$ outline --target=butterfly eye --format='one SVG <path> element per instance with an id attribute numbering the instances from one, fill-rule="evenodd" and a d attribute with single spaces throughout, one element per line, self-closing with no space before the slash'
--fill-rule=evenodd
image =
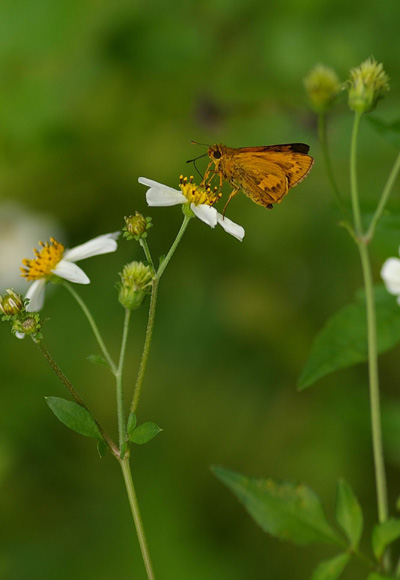
<path id="1" fill-rule="evenodd" d="M 213 152 L 213 155 L 214 159 L 220 159 L 221 157 L 222 156 L 220 151 L 217 150 Z"/>

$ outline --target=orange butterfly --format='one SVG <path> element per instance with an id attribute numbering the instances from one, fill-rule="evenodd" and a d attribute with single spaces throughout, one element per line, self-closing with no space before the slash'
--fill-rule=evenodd
<path id="1" fill-rule="evenodd" d="M 223 212 L 224 213 L 231 199 L 241 190 L 256 203 L 262 205 L 268 209 L 272 209 L 274 203 L 280 203 L 289 190 L 305 178 L 311 169 L 314 161 L 312 157 L 308 155 L 309 146 L 302 143 L 294 143 L 277 145 L 239 148 L 231 148 L 221 144 L 209 147 L 208 154 L 211 160 L 207 168 L 203 181 L 203 185 L 209 185 L 216 175 L 220 175 L 220 188 L 224 179 L 230 183 L 234 188 L 230 195 Z M 215 168 L 211 169 L 213 163 Z"/>

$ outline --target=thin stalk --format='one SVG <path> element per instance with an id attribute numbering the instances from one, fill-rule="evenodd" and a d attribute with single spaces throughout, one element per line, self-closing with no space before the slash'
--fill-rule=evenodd
<path id="1" fill-rule="evenodd" d="M 185 215 L 182 225 L 168 253 L 160 265 L 153 279 L 151 296 L 148 320 L 144 345 L 137 378 L 134 390 L 130 411 L 132 412 L 136 412 L 140 397 L 143 382 L 148 360 L 154 325 L 157 299 L 159 282 L 161 277 L 173 255 L 178 245 L 181 240 L 191 218 Z"/>
<path id="2" fill-rule="evenodd" d="M 79 394 L 77 392 L 71 383 L 61 370 L 43 343 L 32 337 L 34 342 L 43 356 L 60 380 L 69 391 L 76 403 L 77 403 L 88 411 L 92 416 L 101 434 L 114 456 L 118 458 L 119 456 L 119 451 L 117 447 L 110 437 L 102 427 Z"/>
<path id="3" fill-rule="evenodd" d="M 134 486 L 129 462 L 129 458 L 125 456 L 124 460 L 120 460 L 120 463 L 124 479 L 126 489 L 137 534 L 142 555 L 147 574 L 148 580 L 155 580 L 154 572 L 153 571 L 145 534 Z"/>
<path id="4" fill-rule="evenodd" d="M 68 282 L 63 282 L 64 287 L 68 290 L 78 303 L 85 315 L 91 327 L 97 341 L 114 375 L 117 373 L 117 368 L 108 351 L 102 338 L 99 330 L 97 326 L 91 313 L 85 303 L 79 295 Z"/>
<path id="5" fill-rule="evenodd" d="M 153 274 L 155 273 L 155 269 L 151 254 L 146 240 L 145 238 L 140 238 L 139 242 L 145 254 L 146 258 L 146 259 L 151 269 Z"/>
<path id="6" fill-rule="evenodd" d="M 361 238 L 363 234 L 363 228 L 359 202 L 358 188 L 357 171 L 357 142 L 358 134 L 362 113 L 355 111 L 351 142 L 350 161 L 350 173 L 351 197 L 355 230 L 356 236 Z"/>
<path id="7" fill-rule="evenodd" d="M 321 112 L 318 116 L 318 130 L 319 140 L 323 155 L 326 169 L 327 175 L 332 187 L 338 205 L 340 210 L 345 214 L 345 209 L 342 196 L 336 181 L 331 160 L 327 139 L 326 122 L 326 114 Z"/>
<path id="8" fill-rule="evenodd" d="M 372 239 L 375 232 L 376 225 L 382 214 L 389 197 L 392 189 L 397 177 L 400 170 L 400 152 L 396 159 L 391 171 L 389 175 L 376 210 L 371 220 L 371 222 L 366 235 L 367 239 Z"/>
<path id="9" fill-rule="evenodd" d="M 118 367 L 116 375 L 117 412 L 118 420 L 119 444 L 121 449 L 126 440 L 126 427 L 124 407 L 124 397 L 122 380 L 124 363 L 127 341 L 131 311 L 130 309 L 125 309 L 125 314 L 123 331 L 121 347 Z"/>

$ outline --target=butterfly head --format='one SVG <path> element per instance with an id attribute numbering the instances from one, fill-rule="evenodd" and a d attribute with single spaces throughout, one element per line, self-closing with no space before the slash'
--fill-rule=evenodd
<path id="1" fill-rule="evenodd" d="M 213 161 L 217 164 L 224 154 L 223 148 L 225 146 L 216 144 L 217 145 L 210 146 L 208 150 L 208 155 L 212 161 Z"/>

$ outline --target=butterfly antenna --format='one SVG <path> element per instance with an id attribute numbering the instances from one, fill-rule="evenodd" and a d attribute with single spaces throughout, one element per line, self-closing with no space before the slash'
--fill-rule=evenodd
<path id="1" fill-rule="evenodd" d="M 191 143 L 194 144 L 204 146 L 211 147 L 211 145 L 209 144 L 200 143 L 193 140 L 191 140 Z"/>
<path id="2" fill-rule="evenodd" d="M 185 163 L 193 163 L 194 166 L 201 179 L 203 179 L 203 176 L 197 167 L 196 164 L 197 159 L 200 159 L 198 158 L 194 158 L 196 159 L 189 160 Z M 205 155 L 200 156 L 202 157 Z"/>

